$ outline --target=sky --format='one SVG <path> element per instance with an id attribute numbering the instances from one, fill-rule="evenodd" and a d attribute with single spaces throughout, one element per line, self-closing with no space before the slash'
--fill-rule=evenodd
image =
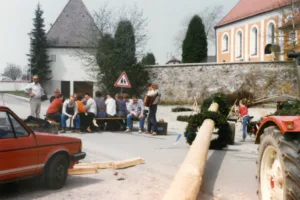
<path id="1" fill-rule="evenodd" d="M 167 62 L 171 55 L 180 59 L 181 57 L 176 45 L 176 39 L 181 31 L 185 28 L 190 17 L 194 14 L 199 14 L 206 6 L 220 5 L 224 5 L 224 15 L 226 15 L 239 0 L 211 0 L 209 1 L 199 0 L 125 0 L 83 0 L 91 14 L 102 5 L 107 3 L 109 7 L 120 7 L 123 5 L 133 6 L 135 4 L 144 11 L 144 15 L 148 20 L 147 32 L 149 39 L 145 48 L 145 52 L 149 51 L 153 52 L 159 65 Z M 24 68 L 28 63 L 26 54 L 29 52 L 29 38 L 28 34 L 33 27 L 32 20 L 34 17 L 34 11 L 39 1 L 44 12 L 46 31 L 48 31 L 51 23 L 55 21 L 69 0 L 2 0 L 0 8 L 0 23 L 1 27 L 0 36 L 0 74 L 8 63 L 14 63 Z M 214 55 L 214 45 L 209 45 L 209 55 Z"/>

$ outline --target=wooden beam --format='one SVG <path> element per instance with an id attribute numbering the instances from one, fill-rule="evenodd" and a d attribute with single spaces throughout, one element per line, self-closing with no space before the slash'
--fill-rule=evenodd
<path id="1" fill-rule="evenodd" d="M 210 143 L 215 124 L 213 120 L 209 119 L 205 119 L 197 134 L 197 135 L 191 146 L 187 155 L 184 161 L 176 174 L 174 179 L 166 193 L 163 200 L 186 200 L 184 199 L 192 200 L 196 200 L 197 196 L 199 192 L 205 167 Z M 210 106 L 209 111 L 216 112 L 218 111 L 218 104 L 214 103 Z"/>
<path id="2" fill-rule="evenodd" d="M 75 165 L 73 169 L 69 169 L 68 172 L 69 175 L 78 175 L 89 174 L 93 174 L 98 173 L 98 169 L 97 166 L 89 165 L 91 166 L 85 165 L 87 166 L 82 165 L 78 166 Z"/>
<path id="3" fill-rule="evenodd" d="M 112 168 L 113 161 L 112 163 L 112 161 L 109 161 L 105 162 L 95 162 L 90 164 L 97 166 L 98 169 L 103 169 Z"/>
<path id="4" fill-rule="evenodd" d="M 131 159 L 117 162 L 112 163 L 112 168 L 117 169 L 121 169 L 137 165 L 142 164 L 145 162 L 144 159 L 140 158 L 133 158 L 135 159 Z"/>

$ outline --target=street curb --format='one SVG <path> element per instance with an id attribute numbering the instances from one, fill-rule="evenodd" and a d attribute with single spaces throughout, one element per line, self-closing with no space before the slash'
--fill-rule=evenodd
<path id="1" fill-rule="evenodd" d="M 28 98 L 19 96 L 5 93 L 4 95 L 11 97 L 12 97 L 25 101 L 29 102 L 31 100 Z"/>

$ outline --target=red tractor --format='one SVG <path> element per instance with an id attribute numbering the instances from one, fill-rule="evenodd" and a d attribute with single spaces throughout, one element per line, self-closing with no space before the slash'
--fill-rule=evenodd
<path id="1" fill-rule="evenodd" d="M 262 121 L 257 131 L 255 143 L 260 144 L 258 149 L 257 170 L 258 192 L 260 200 L 269 200 L 273 199 L 284 200 L 300 200 L 300 123 L 300 116 L 267 116 Z M 296 58 L 298 66 L 300 63 L 300 53 L 289 53 L 288 58 Z"/>

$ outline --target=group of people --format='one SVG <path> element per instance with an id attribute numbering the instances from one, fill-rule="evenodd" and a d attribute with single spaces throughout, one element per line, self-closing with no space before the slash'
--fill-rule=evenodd
<path id="1" fill-rule="evenodd" d="M 62 133 L 66 133 L 66 119 L 71 118 L 74 122 L 74 127 L 76 128 L 76 132 L 80 133 L 80 129 L 86 129 L 86 131 L 91 132 L 94 126 L 99 127 L 95 118 L 117 117 L 125 119 L 120 126 L 126 126 L 126 132 L 131 132 L 132 122 L 136 117 L 139 121 L 139 133 L 144 132 L 144 123 L 148 112 L 148 128 L 147 132 L 156 135 L 157 133 L 157 122 L 156 117 L 157 105 L 160 100 L 160 95 L 158 91 L 158 86 L 155 84 L 150 84 L 145 99 L 150 99 L 145 105 L 143 100 L 134 95 L 130 99 L 128 94 L 121 94 L 119 93 L 115 95 L 115 99 L 108 93 L 105 98 L 103 97 L 101 91 L 96 91 L 94 100 L 89 94 L 85 94 L 84 98 L 80 95 L 75 94 L 63 103 L 63 96 L 60 94 L 58 89 L 55 90 L 55 95 L 46 113 L 46 117 L 61 123 L 62 129 Z"/>
<path id="2" fill-rule="evenodd" d="M 58 89 L 55 89 L 55 94 L 50 100 L 51 103 L 47 110 L 46 114 L 46 118 L 54 120 L 61 124 L 61 129 L 62 127 L 61 133 L 65 133 L 67 125 L 66 124 L 66 120 L 70 118 L 77 133 L 80 133 L 83 128 L 88 132 L 92 132 L 91 128 L 98 125 L 95 123 L 94 119 L 97 114 L 97 109 L 95 100 L 91 98 L 90 94 L 86 93 L 84 97 L 80 95 L 75 94 L 68 99 L 64 100 Z"/>
<path id="3" fill-rule="evenodd" d="M 76 94 L 72 95 L 69 99 L 65 99 L 58 89 L 55 89 L 54 94 L 50 99 L 50 105 L 47 110 L 46 114 L 46 118 L 53 120 L 61 124 L 61 133 L 66 133 L 66 120 L 70 118 L 73 123 L 74 129 L 78 134 L 82 131 L 92 132 L 93 128 L 99 126 L 95 118 L 117 117 L 125 119 L 121 126 L 126 127 L 126 132 L 131 132 L 133 120 L 135 118 L 139 120 L 139 133 L 143 133 L 145 120 L 148 117 L 147 133 L 155 135 L 157 134 L 157 122 L 156 117 L 157 105 L 159 104 L 161 95 L 158 90 L 158 85 L 154 84 L 149 84 L 147 87 L 148 91 L 144 99 L 140 99 L 134 95 L 130 98 L 128 94 L 116 94 L 114 99 L 110 94 L 106 94 L 106 98 L 103 97 L 101 91 L 96 91 L 94 100 L 87 92 L 85 95 Z M 39 76 L 33 76 L 33 83 L 30 83 L 24 90 L 25 92 L 30 98 L 31 116 L 38 118 L 40 118 L 41 97 L 44 93 L 43 88 L 39 85 Z"/>

